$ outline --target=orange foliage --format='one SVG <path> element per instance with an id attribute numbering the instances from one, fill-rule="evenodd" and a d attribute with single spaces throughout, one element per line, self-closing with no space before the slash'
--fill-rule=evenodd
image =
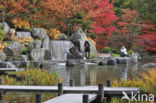
<path id="1" fill-rule="evenodd" d="M 29 12 L 29 11 L 28 7 L 30 4 L 29 0 L 3 0 L 2 3 L 2 4 L 6 10 L 12 13 L 13 14 L 23 12 Z"/>
<path id="2" fill-rule="evenodd" d="M 19 28 L 23 27 L 26 28 L 30 28 L 30 26 L 29 21 L 20 19 L 21 18 L 15 18 L 13 21 L 15 25 L 15 27 L 16 29 L 18 25 Z"/>
<path id="3" fill-rule="evenodd" d="M 4 48 L 8 46 L 8 44 L 6 43 L 0 42 L 0 52 L 2 52 Z"/>
<path id="4" fill-rule="evenodd" d="M 51 29 L 47 31 L 50 38 L 55 39 L 57 39 L 60 34 L 60 31 L 56 29 Z"/>

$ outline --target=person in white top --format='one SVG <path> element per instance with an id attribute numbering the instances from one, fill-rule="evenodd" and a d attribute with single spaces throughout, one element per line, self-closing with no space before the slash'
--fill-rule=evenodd
<path id="1" fill-rule="evenodd" d="M 122 46 L 120 50 L 121 52 L 121 57 L 126 57 L 127 55 L 127 51 L 125 47 L 126 46 Z"/>

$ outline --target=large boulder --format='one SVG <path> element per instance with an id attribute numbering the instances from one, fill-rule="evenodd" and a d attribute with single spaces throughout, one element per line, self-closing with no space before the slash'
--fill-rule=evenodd
<path id="1" fill-rule="evenodd" d="M 142 69 L 155 68 L 156 67 L 156 63 L 148 63 L 141 66 Z"/>
<path id="2" fill-rule="evenodd" d="M 46 38 L 47 34 L 45 29 L 41 28 L 33 28 L 31 34 L 32 32 L 32 36 L 35 38 L 42 39 Z"/>
<path id="3" fill-rule="evenodd" d="M 107 65 L 116 65 L 117 63 L 116 59 L 114 58 L 110 58 L 109 60 L 108 58 Z"/>
<path id="4" fill-rule="evenodd" d="M 18 42 L 13 42 L 13 43 L 6 47 L 5 47 L 3 51 L 4 51 L 4 52 L 7 56 L 11 56 L 20 54 L 23 48 L 22 44 Z"/>
<path id="5" fill-rule="evenodd" d="M 66 62 L 66 66 L 73 66 L 80 65 L 82 63 L 80 59 L 68 59 Z"/>
<path id="6" fill-rule="evenodd" d="M 0 62 L 4 62 L 5 61 L 7 57 L 5 53 L 1 52 L 3 53 L 0 53 Z"/>
<path id="7" fill-rule="evenodd" d="M 81 30 L 83 29 L 79 29 L 78 32 L 74 33 L 70 38 L 70 39 L 74 44 L 77 48 L 78 46 L 79 51 L 83 52 L 84 50 L 84 44 L 86 39 L 87 41 L 87 37 L 86 34 Z M 92 41 L 93 40 L 89 40 L 91 52 L 89 53 L 96 56 L 94 57 L 97 57 L 97 52 L 96 47 Z"/>
<path id="8" fill-rule="evenodd" d="M 129 59 L 127 58 L 126 58 L 118 57 L 120 58 L 116 58 L 117 64 L 128 64 L 129 63 Z"/>
<path id="9" fill-rule="evenodd" d="M 33 45 L 33 49 L 37 49 L 41 48 L 42 42 L 41 40 L 36 40 L 31 43 Z"/>
<path id="10" fill-rule="evenodd" d="M 84 58 L 82 54 L 82 53 L 79 52 L 77 48 L 73 47 L 69 49 L 67 55 L 67 59 L 83 59 Z"/>
<path id="11" fill-rule="evenodd" d="M 5 22 L 3 22 L 3 27 L 2 25 L 3 29 L 4 33 L 5 31 L 5 34 L 9 33 L 10 28 L 8 24 Z"/>
<path id="12" fill-rule="evenodd" d="M 58 36 L 58 40 L 67 40 L 69 38 L 64 34 L 63 33 Z"/>
<path id="13" fill-rule="evenodd" d="M 45 50 L 49 50 L 50 48 L 50 40 L 48 36 L 47 36 L 43 39 L 42 48 L 45 48 Z"/>
<path id="14" fill-rule="evenodd" d="M 131 56 L 131 63 L 136 63 L 134 64 L 138 63 L 138 59 L 139 60 L 141 56 L 139 57 L 140 56 L 136 53 L 133 53 Z"/>
<path id="15" fill-rule="evenodd" d="M 36 61 L 40 60 L 44 60 L 45 53 L 45 49 L 44 48 L 40 48 L 38 49 L 33 49 L 31 53 L 31 56 L 32 60 Z"/>

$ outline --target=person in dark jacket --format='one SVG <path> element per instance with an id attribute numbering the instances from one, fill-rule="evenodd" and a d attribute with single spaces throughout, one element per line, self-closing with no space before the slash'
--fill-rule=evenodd
<path id="1" fill-rule="evenodd" d="M 89 59 L 90 53 L 90 45 L 87 39 L 84 44 L 85 49 L 84 52 L 85 50 L 85 55 L 87 59 Z"/>

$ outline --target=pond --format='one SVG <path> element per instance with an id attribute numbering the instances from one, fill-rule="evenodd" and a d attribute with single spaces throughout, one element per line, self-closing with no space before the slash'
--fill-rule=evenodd
<path id="1" fill-rule="evenodd" d="M 127 65 L 109 66 L 105 66 L 87 65 L 83 65 L 72 67 L 67 67 L 62 65 L 58 65 L 56 64 L 47 69 L 51 72 L 56 72 L 58 73 L 60 77 L 64 79 L 64 85 L 69 85 L 69 81 L 70 79 L 74 79 L 76 87 L 77 86 L 81 86 L 98 85 L 100 83 L 101 83 L 105 84 L 107 80 L 111 80 L 118 79 L 116 80 L 122 79 L 126 81 L 128 79 L 136 78 L 137 77 L 139 72 L 142 69 L 138 69 L 140 68 L 140 65 Z"/>

